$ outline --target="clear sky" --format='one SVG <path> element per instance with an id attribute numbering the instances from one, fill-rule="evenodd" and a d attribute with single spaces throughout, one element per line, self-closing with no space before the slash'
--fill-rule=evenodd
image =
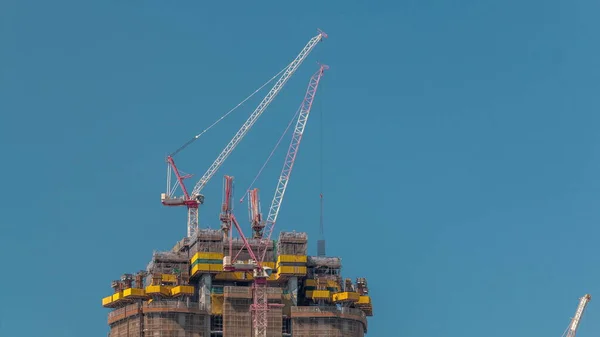
<path id="1" fill-rule="evenodd" d="M 600 107 L 599 2 L 590 0 L 502 1 L 479 0 L 329 1 L 167 1 L 161 0 L 50 1 L 0 0 L 0 152 L 3 156 L 0 241 L 1 273 L 0 336 L 104 337 L 108 330 L 101 298 L 111 293 L 110 280 L 145 268 L 153 250 L 167 250 L 186 233 L 186 209 L 163 207 L 158 200 L 166 185 L 164 156 L 213 122 L 290 62 L 320 27 L 330 36 L 318 46 L 205 189 L 206 203 L 201 210 L 201 226 L 217 227 L 223 173 L 236 176 L 236 200 L 241 197 L 302 100 L 308 79 L 322 61 L 332 67 L 325 73 L 278 222 L 278 229 L 308 231 L 315 254 L 319 215 L 320 130 L 323 126 L 325 222 L 329 254 L 343 257 L 344 277 L 368 277 L 376 315 L 369 320 L 369 336 L 433 337 L 560 336 L 575 311 L 579 297 L 589 292 L 593 297 L 580 327 L 578 336 L 600 335 L 600 265 L 598 249 L 600 214 Z M 201 176 L 264 95 L 265 90 L 176 157 L 182 170 Z M 263 213 L 267 213 L 289 138 L 260 177 Z M 245 204 L 236 204 L 238 216 L 249 229 Z"/>

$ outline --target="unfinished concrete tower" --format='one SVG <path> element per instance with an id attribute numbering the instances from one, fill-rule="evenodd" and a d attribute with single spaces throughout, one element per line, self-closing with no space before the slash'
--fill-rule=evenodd
<path id="1" fill-rule="evenodd" d="M 153 252 L 152 258 L 146 269 L 134 274 L 124 274 L 121 279 L 112 282 L 113 294 L 102 299 L 103 306 L 112 310 L 108 313 L 109 337 L 152 337 L 156 336 L 179 337 L 248 337 L 253 335 L 251 306 L 252 302 L 252 272 L 228 272 L 223 270 L 224 249 L 228 249 L 230 243 L 228 238 L 224 238 L 220 230 L 201 229 L 195 239 L 186 238 L 177 243 L 170 252 Z M 342 266 L 340 257 L 307 256 L 308 237 L 304 232 L 281 232 L 278 239 L 270 243 L 265 264 L 272 267 L 275 272 L 268 278 L 268 299 L 270 306 L 268 316 L 268 337 L 310 337 L 314 336 L 335 337 L 363 337 L 367 331 L 367 317 L 373 314 L 366 278 L 357 278 L 356 282 L 342 278 L 341 271 Z M 242 242 L 235 238 L 231 240 L 232 247 L 242 247 Z M 250 240 L 251 245 L 258 245 L 257 241 Z"/>
<path id="2" fill-rule="evenodd" d="M 155 252 L 145 270 L 136 274 L 125 274 L 120 280 L 112 282 L 113 294 L 102 299 L 102 305 L 112 310 L 108 313 L 109 337 L 251 337 L 313 337 L 362 337 L 367 331 L 367 317 L 373 315 L 366 279 L 360 277 L 355 284 L 349 279 L 342 279 L 340 258 L 326 256 L 324 241 L 319 241 L 317 256 L 307 256 L 308 236 L 303 232 L 281 232 L 275 241 L 274 228 L 319 82 L 327 66 L 323 64 L 311 77 L 297 117 L 290 144 L 266 221 L 261 217 L 256 188 L 250 199 L 252 238 L 247 239 L 233 213 L 232 200 L 232 176 L 225 176 L 224 195 L 220 218 L 221 226 L 219 230 L 201 229 L 198 222 L 198 209 L 204 202 L 202 190 L 311 51 L 327 35 L 320 30 L 306 45 L 282 73 L 271 89 L 193 188 L 187 189 L 183 180 L 191 177 L 178 169 L 173 158 L 202 134 L 197 135 L 167 157 L 167 190 L 161 194 L 161 204 L 170 207 L 186 207 L 188 212 L 187 236 L 167 252 Z M 234 239 L 232 223 L 239 237 Z M 179 187 L 183 195 L 174 194 Z"/>
<path id="3" fill-rule="evenodd" d="M 124 274 L 120 281 L 113 281 L 114 294 L 103 299 L 102 303 L 104 307 L 113 308 L 108 317 L 108 323 L 110 327 L 109 337 L 152 336 L 175 336 L 206 337 L 210 336 L 210 312 L 197 301 L 194 286 L 189 284 L 189 276 L 190 268 L 189 259 L 186 253 L 178 252 L 155 252 L 145 271 L 141 271 L 134 275 Z"/>

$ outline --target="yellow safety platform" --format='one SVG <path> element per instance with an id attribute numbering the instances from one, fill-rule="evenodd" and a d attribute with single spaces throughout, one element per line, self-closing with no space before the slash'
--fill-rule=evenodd
<path id="1" fill-rule="evenodd" d="M 190 296 L 194 294 L 194 288 L 195 287 L 187 285 L 189 286 L 179 286 L 173 287 L 170 291 L 171 295 L 174 297 L 182 296 L 186 295 Z"/>
<path id="2" fill-rule="evenodd" d="M 202 272 L 206 273 L 211 271 L 211 264 L 197 264 L 192 267 L 192 271 L 191 274 L 192 276 L 198 273 L 202 273 Z"/>
<path id="3" fill-rule="evenodd" d="M 296 264 L 303 264 L 307 263 L 307 256 L 305 255 L 279 255 L 277 258 L 277 267 L 281 264 L 287 264 L 291 263 Z"/>
<path id="4" fill-rule="evenodd" d="M 306 279 L 304 284 L 306 288 L 316 288 L 317 284 L 316 285 L 316 280 L 312 279 Z"/>
<path id="5" fill-rule="evenodd" d="M 305 266 L 281 266 L 277 268 L 277 277 L 278 281 L 279 279 L 291 276 L 302 276 L 306 275 L 307 271 L 307 267 Z"/>
<path id="6" fill-rule="evenodd" d="M 358 302 L 360 298 L 359 294 L 355 292 L 341 292 L 337 293 L 333 293 L 333 302 L 337 303 L 338 302 Z"/>
<path id="7" fill-rule="evenodd" d="M 224 269 L 222 264 L 210 264 L 210 271 L 213 272 L 222 272 Z"/>
<path id="8" fill-rule="evenodd" d="M 330 291 L 326 290 L 315 290 L 313 291 L 308 291 L 306 292 L 306 296 L 314 300 L 328 300 L 328 302 L 331 298 L 331 294 Z"/>
<path id="9" fill-rule="evenodd" d="M 192 278 L 198 274 L 213 273 L 223 272 L 223 253 L 207 252 L 199 252 L 194 254 L 190 261 L 192 267 L 191 274 Z"/>
<path id="10" fill-rule="evenodd" d="M 113 303 L 112 299 L 112 295 L 110 296 L 104 297 L 102 300 L 102 306 L 106 307 L 110 307 L 109 308 L 114 306 Z"/>
<path id="11" fill-rule="evenodd" d="M 190 261 L 192 264 L 197 260 L 199 259 L 204 260 L 202 259 L 209 260 L 220 260 L 222 264 L 222 261 L 224 256 L 222 253 L 208 252 L 199 252 L 195 254 L 194 254 Z"/>
<path id="12" fill-rule="evenodd" d="M 145 291 L 148 295 L 171 296 L 170 287 L 164 286 L 152 285 L 147 287 L 146 287 Z"/>
<path id="13" fill-rule="evenodd" d="M 123 298 L 136 299 L 144 299 L 149 297 L 145 293 L 144 289 L 132 288 L 128 288 L 124 290 L 123 289 L 122 296 Z"/>
<path id="14" fill-rule="evenodd" d="M 161 277 L 161 281 L 165 283 L 176 283 L 177 281 L 177 276 L 173 274 L 162 274 Z"/>
<path id="15" fill-rule="evenodd" d="M 361 296 L 360 295 L 359 300 L 353 305 L 360 309 L 364 312 L 366 316 L 373 316 L 371 299 L 370 297 L 365 295 L 366 296 Z"/>
<path id="16" fill-rule="evenodd" d="M 359 299 L 356 304 L 361 305 L 371 304 L 371 300 L 369 296 L 359 296 Z"/>
<path id="17" fill-rule="evenodd" d="M 102 299 L 102 303 L 104 307 L 110 307 L 108 308 L 116 307 L 124 303 L 130 302 L 130 300 L 123 297 L 123 292 L 117 292 L 119 293 L 114 293 L 113 295 L 106 297 Z"/>
<path id="18" fill-rule="evenodd" d="M 119 292 L 112 295 L 112 302 L 116 302 L 121 300 L 122 298 L 122 292 Z"/>
<path id="19" fill-rule="evenodd" d="M 223 270 L 223 265 L 221 264 L 211 264 L 205 263 L 207 264 L 197 264 L 192 267 L 192 276 L 193 276 L 199 273 L 209 273 L 222 272 Z"/>

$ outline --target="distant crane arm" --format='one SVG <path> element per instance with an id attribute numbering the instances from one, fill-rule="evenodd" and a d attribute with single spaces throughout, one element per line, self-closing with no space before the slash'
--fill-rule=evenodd
<path id="1" fill-rule="evenodd" d="M 587 305 L 591 299 L 591 295 L 587 294 L 580 298 L 580 300 L 579 305 L 578 305 L 575 316 L 573 317 L 566 334 L 566 337 L 574 337 L 576 336 L 576 332 L 580 323 L 582 316 Z"/>

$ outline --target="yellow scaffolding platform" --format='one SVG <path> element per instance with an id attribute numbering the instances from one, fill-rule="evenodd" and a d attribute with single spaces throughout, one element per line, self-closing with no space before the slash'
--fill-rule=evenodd
<path id="1" fill-rule="evenodd" d="M 360 298 L 359 294 L 355 292 L 341 292 L 337 293 L 333 293 L 333 301 L 334 303 L 347 302 L 358 302 Z"/>

